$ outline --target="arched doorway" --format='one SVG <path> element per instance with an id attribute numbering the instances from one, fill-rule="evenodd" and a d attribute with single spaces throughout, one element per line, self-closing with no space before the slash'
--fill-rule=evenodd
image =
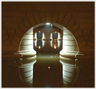
<path id="1" fill-rule="evenodd" d="M 62 31 L 63 29 L 63 39 L 62 37 L 63 42 L 62 46 L 62 50 L 59 52 L 61 56 L 66 56 L 64 57 L 70 56 L 74 56 L 79 53 L 79 47 L 75 37 L 74 36 L 68 29 L 61 25 L 56 23 L 50 23 L 51 26 L 54 26 L 61 29 Z M 38 27 L 41 26 L 46 25 L 46 23 L 42 23 L 38 24 L 29 29 L 24 35 L 21 40 L 18 51 L 20 52 L 18 53 L 21 53 L 23 55 L 36 55 L 36 52 L 33 48 L 33 30 Z"/>
<path id="2" fill-rule="evenodd" d="M 62 41 L 61 37 L 62 39 L 60 32 L 56 31 L 53 31 L 50 35 L 50 40 L 51 38 L 50 45 L 51 47 L 55 49 L 60 47 L 61 45 L 61 39 Z"/>
<path id="3" fill-rule="evenodd" d="M 24 60 L 33 60 L 34 59 L 34 60 L 39 60 L 39 61 L 37 61 L 38 63 L 35 64 L 34 66 L 34 68 L 39 68 L 34 70 L 35 71 L 35 77 L 34 77 L 34 80 L 33 80 L 35 83 L 33 84 L 34 86 L 40 86 L 38 84 L 39 82 L 38 78 L 40 78 L 40 81 L 42 86 L 45 86 L 46 85 L 46 81 L 48 82 L 49 85 L 51 85 L 51 83 L 54 83 L 56 81 L 59 84 L 58 81 L 61 81 L 62 82 L 61 80 L 62 80 L 62 77 L 65 77 L 63 76 L 62 72 L 63 71 L 62 68 L 64 69 L 63 67 L 64 65 L 62 65 L 60 63 L 58 63 L 58 59 L 61 60 L 64 63 L 65 60 L 67 60 L 67 62 L 70 62 L 71 59 L 74 66 L 75 66 L 75 55 L 77 55 L 79 53 L 79 47 L 78 47 L 78 44 L 74 36 L 68 29 L 62 26 L 63 26 L 55 23 L 50 23 L 50 25 L 54 26 L 64 31 L 62 31 L 63 32 L 62 39 L 63 42 L 62 42 L 62 50 L 59 52 L 60 56 L 57 54 L 54 55 L 54 54 L 48 54 L 48 55 L 45 55 L 45 54 L 42 57 L 40 53 L 39 58 L 37 52 L 35 51 L 33 46 L 35 45 L 33 44 L 33 31 L 36 28 L 40 26 L 46 25 L 46 23 L 42 23 L 34 26 L 28 30 L 28 31 L 25 33 L 25 35 L 22 37 L 21 42 L 20 42 L 19 49 L 18 50 L 20 54 L 22 54 L 23 58 L 26 58 Z M 51 78 L 50 77 L 46 77 L 46 73 L 49 74 L 48 76 L 51 76 Z M 50 70 L 50 68 L 53 68 L 54 69 L 54 71 L 53 70 Z M 57 85 L 57 86 L 63 86 L 61 85 L 62 83 L 60 83 L 60 85 Z M 41 65 L 43 65 L 45 67 L 42 69 L 42 66 Z M 39 73 L 40 76 L 38 76 L 36 74 L 38 74 Z M 42 78 L 44 78 L 44 81 L 42 81 Z M 51 82 L 51 78 L 54 80 Z M 59 74 L 59 77 L 57 77 L 58 75 L 55 74 Z M 55 87 L 56 85 L 53 84 Z M 54 60 L 54 63 L 53 63 L 53 60 Z M 41 70 L 43 70 L 42 72 Z M 44 72 L 46 72 L 45 74 Z M 56 77 L 54 75 L 56 75 Z M 65 84 L 65 82 L 63 82 Z M 39 47 L 40 45 L 38 46 Z M 74 58 L 74 61 L 73 58 Z M 37 65 L 40 64 L 40 65 Z M 54 73 L 57 72 L 57 73 Z M 49 38 L 49 39 L 51 39 Z M 43 63 L 41 64 L 41 63 Z M 46 69 L 46 68 L 48 68 Z M 56 71 L 54 72 L 54 71 Z M 69 71 L 69 72 L 71 72 Z M 55 80 L 55 79 L 57 79 Z M 47 80 L 45 81 L 45 80 Z M 36 54 L 37 54 L 37 55 Z M 37 57 L 36 57 L 37 56 Z M 54 64 L 55 63 L 55 64 Z M 50 70 L 50 71 L 49 70 Z M 51 73 L 52 73 L 52 74 Z M 45 77 L 44 76 L 45 76 Z M 54 77 L 55 77 L 55 78 Z M 41 81 L 42 81 L 42 82 Z M 43 85 L 42 84 L 43 84 Z M 69 85 L 68 86 L 69 86 Z"/>

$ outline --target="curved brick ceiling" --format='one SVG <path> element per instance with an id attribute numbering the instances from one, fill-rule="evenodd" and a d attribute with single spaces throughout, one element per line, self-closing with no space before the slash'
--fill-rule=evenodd
<path id="1" fill-rule="evenodd" d="M 87 43 L 92 42 L 89 45 L 89 46 L 93 47 L 94 39 L 93 41 L 94 34 L 94 30 L 91 29 L 94 29 L 94 2 L 26 2 L 2 2 L 2 37 L 2 43 L 5 48 L 6 45 L 12 47 L 12 45 L 17 47 L 18 49 L 18 45 L 21 39 L 25 32 L 33 26 L 40 23 L 49 22 L 57 23 L 64 26 L 72 32 L 81 46 L 81 47 L 84 46 L 88 45 Z M 84 30 L 85 29 L 87 30 Z M 91 44 L 93 45 L 90 45 Z M 8 47 L 7 48 L 8 50 Z"/>

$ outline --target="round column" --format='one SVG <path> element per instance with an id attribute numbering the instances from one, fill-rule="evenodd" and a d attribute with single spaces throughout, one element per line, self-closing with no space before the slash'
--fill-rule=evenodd
<path id="1" fill-rule="evenodd" d="M 61 37 L 60 33 L 58 33 L 58 39 L 57 37 L 58 40 L 62 38 Z"/>
<path id="2" fill-rule="evenodd" d="M 26 56 L 26 55 L 30 56 L 29 55 L 31 56 L 36 55 L 36 52 L 33 48 L 33 29 L 31 27 L 30 31 L 29 29 L 22 38 L 19 46 L 19 51 L 22 55 Z"/>
<path id="3" fill-rule="evenodd" d="M 60 51 L 60 55 L 66 57 L 75 57 L 75 53 L 76 55 L 78 51 L 78 47 L 75 39 L 72 33 L 71 34 L 68 30 L 64 29 L 63 32 L 63 38 L 62 42 L 63 40 L 62 44 L 63 42 L 62 46 L 62 50 Z"/>
<path id="4" fill-rule="evenodd" d="M 50 39 L 52 40 L 53 39 L 52 36 L 52 32 L 50 35 Z"/>

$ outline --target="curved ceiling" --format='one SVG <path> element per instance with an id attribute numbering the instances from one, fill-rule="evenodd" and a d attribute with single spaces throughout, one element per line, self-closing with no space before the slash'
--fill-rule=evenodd
<path id="1" fill-rule="evenodd" d="M 82 49 L 82 46 L 88 46 L 88 48 L 91 44 L 91 47 L 93 47 L 94 40 L 93 41 L 94 35 L 94 6 L 95 6 L 93 1 L 91 2 L 10 2 L 12 1 L 8 2 L 3 1 L 2 4 L 2 39 L 3 42 L 2 43 L 4 47 L 4 50 L 9 50 L 11 49 L 9 48 L 15 46 L 16 49 L 14 49 L 15 51 L 18 47 L 18 43 L 19 44 L 22 37 L 25 33 L 27 30 L 36 25 L 41 23 L 50 22 L 56 23 L 62 25 L 71 31 L 74 35 L 78 41 Z M 86 43 L 90 43 L 89 45 Z M 90 40 L 87 39 L 90 38 Z M 91 50 L 90 48 L 89 52 Z M 11 46 L 9 47 L 6 46 Z"/>

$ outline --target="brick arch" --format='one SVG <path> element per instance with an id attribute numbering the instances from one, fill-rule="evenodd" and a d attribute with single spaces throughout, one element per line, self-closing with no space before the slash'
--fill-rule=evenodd
<path id="1" fill-rule="evenodd" d="M 15 23 L 16 26 L 15 29 L 10 29 L 6 36 L 8 35 L 9 38 L 8 41 L 4 42 L 4 45 L 6 45 L 6 43 L 10 45 L 10 46 L 13 45 L 15 46 L 15 50 L 14 48 L 15 52 L 18 48 L 19 43 L 22 37 L 26 32 L 27 30 L 36 25 L 40 23 L 44 23 L 48 21 L 53 23 L 57 23 L 62 25 L 66 27 L 70 30 L 71 30 L 71 28 L 75 28 L 74 27 L 76 23 L 75 20 L 72 16 L 72 13 L 66 12 L 67 13 L 57 12 L 50 13 L 48 12 L 39 12 L 41 13 L 37 12 L 31 12 L 27 11 L 29 12 L 23 12 L 20 16 L 22 17 L 20 18 L 19 19 L 19 20 L 14 17 L 14 19 L 19 23 Z M 14 34 L 13 35 L 14 36 L 10 36 L 10 33 Z M 72 29 L 72 31 L 75 31 L 73 29 Z M 7 26 L 10 27 L 10 25 Z M 3 37 L 6 38 L 8 37 Z M 13 25 L 12 27 L 14 27 Z M 73 32 L 71 32 L 73 33 L 75 32 Z M 14 33 L 13 32 L 14 30 Z M 12 39 L 14 40 L 11 40 Z"/>
<path id="2" fill-rule="evenodd" d="M 61 55 L 67 55 L 67 56 L 71 54 L 69 53 L 73 54 L 70 56 L 73 56 L 79 52 L 79 48 L 76 38 L 74 36 L 68 29 L 61 25 L 56 23 L 51 23 L 52 25 L 59 28 L 63 30 L 63 39 L 64 43 L 63 41 L 63 48 L 60 52 Z M 27 53 L 31 55 L 35 55 L 36 53 L 36 52 L 33 48 L 33 30 L 38 27 L 47 24 L 45 23 L 42 23 L 38 24 L 29 29 L 24 35 L 21 40 L 21 42 L 20 42 L 18 51 L 23 54 L 26 54 Z M 64 38 L 66 40 L 67 38 L 67 41 L 65 41 L 64 42 Z M 72 44 L 73 45 L 68 45 L 68 44 Z"/>

